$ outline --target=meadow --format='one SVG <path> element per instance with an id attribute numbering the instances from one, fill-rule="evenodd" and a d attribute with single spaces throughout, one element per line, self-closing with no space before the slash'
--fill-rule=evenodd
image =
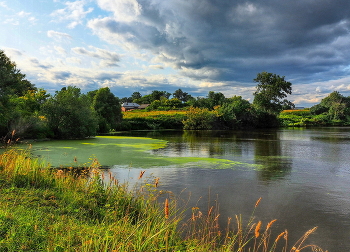
<path id="1" fill-rule="evenodd" d="M 100 164 L 96 158 L 92 158 L 88 166 L 80 168 L 79 173 L 73 166 L 66 169 L 52 168 L 42 160 L 32 157 L 29 150 L 18 150 L 12 149 L 0 154 L 0 251 L 7 251 L 267 251 L 323 251 L 319 246 L 307 244 L 307 238 L 316 228 L 309 230 L 294 244 L 289 244 L 287 229 L 273 238 L 272 233 L 273 225 L 276 220 L 271 220 L 268 224 L 254 219 L 254 212 L 262 199 L 258 199 L 248 222 L 244 223 L 240 215 L 228 219 L 227 227 L 219 227 L 220 214 L 217 206 L 208 206 L 208 210 L 189 206 L 179 207 L 181 199 L 171 193 L 161 189 L 159 178 L 146 177 L 143 170 L 139 176 L 139 183 L 131 188 L 125 183 L 121 183 L 110 174 L 106 177 L 100 170 Z M 189 219 L 185 219 L 185 210 L 192 213 Z"/>

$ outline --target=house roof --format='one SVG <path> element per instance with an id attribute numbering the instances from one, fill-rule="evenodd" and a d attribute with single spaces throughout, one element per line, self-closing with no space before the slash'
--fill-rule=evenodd
<path id="1" fill-rule="evenodd" d="M 124 103 L 123 102 L 122 107 L 129 108 L 136 108 L 140 106 L 139 104 L 135 103 Z"/>
<path id="2" fill-rule="evenodd" d="M 137 108 L 142 109 L 143 109 L 149 106 L 151 104 L 142 104 Z"/>

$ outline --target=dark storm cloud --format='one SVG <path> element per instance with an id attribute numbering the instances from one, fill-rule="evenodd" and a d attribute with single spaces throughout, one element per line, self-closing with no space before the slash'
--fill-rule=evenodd
<path id="1" fill-rule="evenodd" d="M 190 74 L 188 70 L 196 70 L 211 69 L 214 75 L 202 75 L 203 79 L 218 81 L 226 80 L 245 81 L 250 81 L 255 77 L 257 72 L 264 71 L 274 72 L 299 81 L 311 81 L 315 74 L 322 72 L 326 79 L 347 74 L 343 70 L 350 62 L 350 1 L 346 0 L 294 0 L 240 1 L 204 0 L 137 0 L 141 12 L 127 21 L 112 17 L 92 20 L 89 25 L 94 31 L 102 37 L 112 35 L 117 35 L 115 41 L 107 40 L 113 43 L 122 43 L 126 42 L 140 49 L 147 49 L 157 56 L 158 60 L 164 63 L 170 64 L 175 68 L 188 71 L 181 71 L 184 75 L 199 79 L 198 72 Z M 118 14 L 118 9 L 112 11 Z"/>

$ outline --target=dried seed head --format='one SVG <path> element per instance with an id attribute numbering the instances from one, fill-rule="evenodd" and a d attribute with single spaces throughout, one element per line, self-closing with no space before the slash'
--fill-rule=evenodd
<path id="1" fill-rule="evenodd" d="M 257 201 L 255 205 L 256 208 L 259 204 L 262 198 L 260 197 Z"/>
<path id="2" fill-rule="evenodd" d="M 141 179 L 143 176 L 145 172 L 146 171 L 140 171 L 139 178 L 137 179 Z"/>
<path id="3" fill-rule="evenodd" d="M 255 238 L 258 238 L 260 234 L 261 233 L 259 233 L 262 222 L 260 221 L 259 221 L 255 229 Z"/>
<path id="4" fill-rule="evenodd" d="M 164 211 L 165 215 L 165 218 L 168 219 L 169 217 L 169 203 L 168 198 L 166 198 L 165 203 Z"/>
<path id="5" fill-rule="evenodd" d="M 277 222 L 277 219 L 275 219 L 271 221 L 267 224 L 266 231 L 269 230 L 269 229 L 276 220 Z"/>

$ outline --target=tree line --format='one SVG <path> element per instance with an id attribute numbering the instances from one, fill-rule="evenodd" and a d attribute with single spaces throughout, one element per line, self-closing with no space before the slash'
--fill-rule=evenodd
<path id="1" fill-rule="evenodd" d="M 64 87 L 53 94 L 49 94 L 45 89 L 35 87 L 8 57 L 0 49 L 0 136 L 4 142 L 17 137 L 24 138 L 47 138 L 68 139 L 81 138 L 125 128 L 121 127 L 123 117 L 120 106 L 124 102 L 132 102 L 140 104 L 150 104 L 146 110 L 187 110 L 186 118 L 183 122 L 183 129 L 229 129 L 251 127 L 275 127 L 279 125 L 278 116 L 283 109 L 293 108 L 294 104 L 285 98 L 292 93 L 292 84 L 284 79 L 286 77 L 266 72 L 259 73 L 254 80 L 257 84 L 253 102 L 251 103 L 240 96 L 226 97 L 220 92 L 210 91 L 206 97 L 195 97 L 179 89 L 172 93 L 155 90 L 149 94 L 142 96 L 140 92 L 134 92 L 130 97 L 118 98 L 107 87 L 84 93 L 78 88 L 74 86 Z M 334 92 L 319 104 L 311 108 L 311 112 L 321 117 L 331 116 L 333 120 L 347 120 L 350 114 L 350 98 Z"/>

